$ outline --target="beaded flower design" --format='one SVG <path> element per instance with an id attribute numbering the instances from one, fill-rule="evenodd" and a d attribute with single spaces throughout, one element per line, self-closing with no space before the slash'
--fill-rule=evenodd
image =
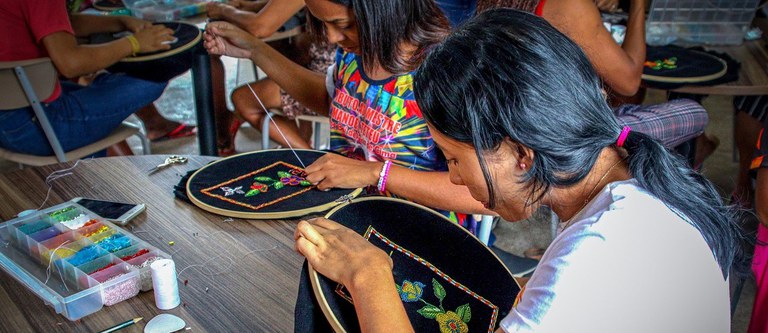
<path id="1" fill-rule="evenodd" d="M 290 172 L 280 171 L 277 172 L 278 177 L 276 179 L 266 176 L 258 176 L 254 178 L 255 181 L 251 186 L 249 191 L 245 193 L 246 198 L 268 191 L 270 187 L 276 190 L 281 189 L 286 186 L 311 186 L 312 184 L 303 177 L 304 175 L 303 171 L 294 169 Z"/>
<path id="2" fill-rule="evenodd" d="M 434 319 L 438 322 L 441 333 L 467 333 L 469 329 L 467 325 L 471 319 L 471 309 L 468 303 L 460 306 L 454 311 L 446 311 L 443 305 L 443 301 L 447 295 L 446 290 L 434 277 L 432 280 L 432 287 L 433 293 L 439 302 L 438 305 L 434 305 L 424 300 L 423 295 L 425 284 L 415 281 L 403 280 L 402 285 L 396 285 L 397 289 L 402 301 L 407 303 L 420 301 L 425 305 L 416 312 L 428 319 Z"/>
<path id="3" fill-rule="evenodd" d="M 677 69 L 677 57 L 671 57 L 666 59 L 661 60 L 649 61 L 644 62 L 644 66 L 654 70 L 669 69 Z"/>

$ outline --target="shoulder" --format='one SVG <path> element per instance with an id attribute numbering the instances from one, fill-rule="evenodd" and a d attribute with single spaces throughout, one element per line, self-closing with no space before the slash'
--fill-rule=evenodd
<path id="1" fill-rule="evenodd" d="M 596 27 L 603 27 L 598 9 L 593 0 L 547 0 L 543 7 L 541 16 L 563 33 L 574 39 L 573 34 Z"/>

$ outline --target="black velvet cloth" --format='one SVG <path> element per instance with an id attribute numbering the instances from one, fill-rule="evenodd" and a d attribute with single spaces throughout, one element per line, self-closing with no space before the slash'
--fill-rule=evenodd
<path id="1" fill-rule="evenodd" d="M 193 64 L 195 49 L 202 46 L 202 39 L 199 39 L 196 45 L 185 50 L 177 53 L 173 50 L 187 46 L 199 36 L 201 36 L 201 31 L 195 26 L 190 24 L 178 22 L 163 22 L 155 24 L 162 24 L 174 31 L 174 37 L 178 39 L 175 43 L 170 44 L 172 49 L 147 53 L 143 53 L 136 55 L 139 57 L 168 54 L 158 59 L 133 62 L 121 61 L 107 68 L 108 71 L 114 73 L 123 73 L 141 79 L 158 82 L 165 82 L 189 70 Z M 112 41 L 118 38 L 108 32 L 90 35 L 90 44 L 100 44 Z"/>
<path id="2" fill-rule="evenodd" d="M 280 179 L 278 172 L 291 172 L 295 167 L 302 168 L 292 151 L 288 149 L 276 149 L 238 155 L 220 160 L 208 166 L 189 180 L 189 189 L 198 200 L 208 205 L 227 210 L 252 213 L 268 213 L 293 211 L 322 205 L 333 202 L 355 191 L 354 189 L 334 189 L 327 191 L 321 191 L 309 186 L 296 186 L 286 185 L 281 188 L 270 187 L 266 192 L 262 192 L 252 196 L 246 196 L 254 183 L 269 185 L 275 182 L 257 180 L 256 177 L 269 177 L 276 181 Z M 295 151 L 306 166 L 310 164 L 328 152 L 304 150 Z M 189 195 L 183 188 L 184 184 L 180 183 L 177 187 L 177 197 L 183 198 Z M 239 192 L 227 196 L 224 187 L 232 189 L 240 188 Z M 284 200 L 259 208 L 254 208 L 279 199 Z M 223 199 L 234 200 L 237 204 Z M 265 169 L 257 173 L 252 173 L 261 169 Z"/>
<path id="3" fill-rule="evenodd" d="M 470 332 L 494 330 L 511 309 L 516 296 L 520 290 L 510 274 L 488 248 L 460 227 L 435 212 L 400 200 L 370 198 L 353 202 L 332 213 L 329 218 L 351 228 L 362 235 L 369 234 L 368 241 L 390 254 L 394 264 L 394 279 L 409 318 L 416 332 L 438 332 L 442 325 L 466 325 Z M 320 275 L 320 281 L 322 292 L 339 323 L 348 331 L 359 331 L 359 323 L 352 303 L 347 299 L 349 295 L 344 287 Z M 312 331 L 307 328 L 325 325 L 317 305 L 307 300 L 307 295 L 312 293 L 309 279 L 302 277 L 296 311 L 296 331 L 303 332 Z M 477 294 L 476 297 L 462 288 Z"/>
<path id="4" fill-rule="evenodd" d="M 651 75 L 679 78 L 703 76 L 716 73 L 722 70 L 722 63 L 714 59 L 701 55 L 701 52 L 711 55 L 723 60 L 727 65 L 727 70 L 725 74 L 717 79 L 701 82 L 673 83 L 655 81 L 644 79 L 643 82 L 646 87 L 667 90 L 675 89 L 684 86 L 710 86 L 722 84 L 737 80 L 740 67 L 740 63 L 728 55 L 724 53 L 706 50 L 701 47 L 685 48 L 673 45 L 665 46 L 647 46 L 646 59 L 649 61 L 653 61 L 665 59 L 673 57 L 677 57 L 677 68 L 673 69 L 668 69 L 654 70 L 644 65 L 644 74 Z"/>

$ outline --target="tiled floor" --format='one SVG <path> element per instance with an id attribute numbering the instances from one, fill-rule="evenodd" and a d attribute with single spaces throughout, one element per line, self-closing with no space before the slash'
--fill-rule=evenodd
<path id="1" fill-rule="evenodd" d="M 721 144 L 715 153 L 705 163 L 704 172 L 707 177 L 714 182 L 724 196 L 732 191 L 737 165 L 732 159 L 732 111 L 730 98 L 714 96 L 706 100 L 704 104 L 710 115 L 710 123 L 707 129 L 709 133 L 716 135 L 721 139 Z M 549 218 L 545 212 L 541 218 L 515 223 L 500 223 L 495 232 L 498 238 L 497 246 L 520 256 L 524 250 L 533 247 L 546 247 L 551 240 Z M 179 121 L 194 123 L 194 109 L 189 74 L 172 81 L 162 98 L 156 104 L 160 110 L 167 118 Z M 745 332 L 748 323 L 755 291 L 754 280 L 748 279 L 740 299 L 733 321 L 732 332 Z M 154 154 L 196 154 L 198 151 L 195 137 L 189 137 L 180 139 L 153 144 L 152 149 Z M 230 90 L 239 83 L 247 82 L 253 78 L 253 73 L 249 64 L 244 64 L 238 67 L 233 59 L 226 59 L 227 77 L 227 86 Z M 236 147 L 239 152 L 251 151 L 261 149 L 261 137 L 258 131 L 245 125 L 239 132 L 236 138 Z M 651 102 L 662 100 L 663 94 L 657 91 L 650 91 L 646 101 Z M 0 160 L 0 172 L 15 169 L 16 165 Z M 138 147 L 138 140 L 131 145 Z"/>

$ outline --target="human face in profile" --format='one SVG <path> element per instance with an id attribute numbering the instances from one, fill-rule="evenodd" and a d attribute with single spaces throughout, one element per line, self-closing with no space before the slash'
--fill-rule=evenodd
<path id="1" fill-rule="evenodd" d="M 360 46 L 356 16 L 351 8 L 329 0 L 306 0 L 305 2 L 308 9 L 314 17 L 323 22 L 325 29 L 326 37 L 329 42 L 336 44 L 346 52 L 350 52 L 360 55 Z"/>

